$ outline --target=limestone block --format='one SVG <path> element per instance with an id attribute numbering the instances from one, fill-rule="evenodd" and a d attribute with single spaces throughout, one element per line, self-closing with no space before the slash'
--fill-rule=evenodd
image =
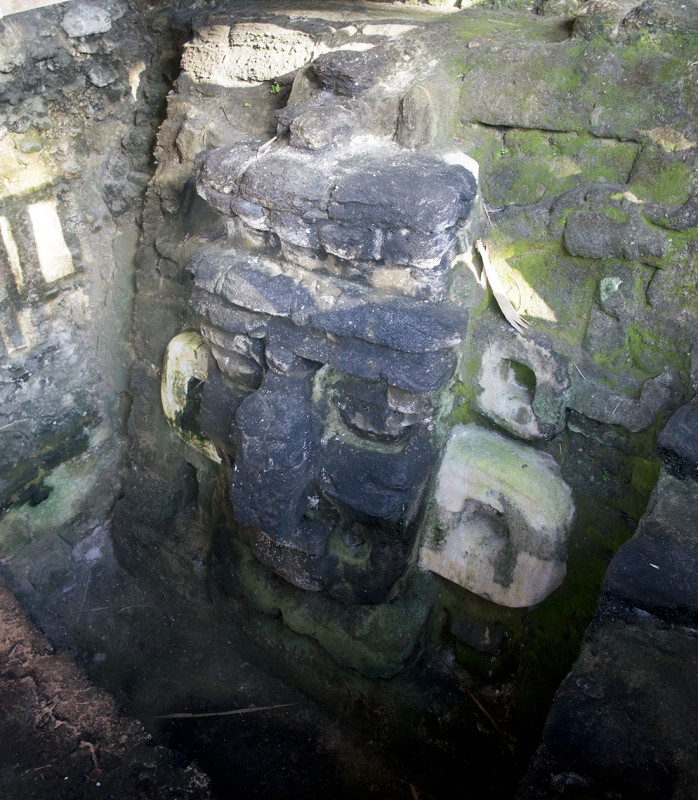
<path id="1" fill-rule="evenodd" d="M 428 89 L 420 84 L 416 84 L 409 89 L 402 100 L 396 135 L 396 140 L 402 147 L 413 148 L 430 144 L 435 140 L 437 129 L 437 119 L 432 98 Z"/>
<path id="2" fill-rule="evenodd" d="M 311 399 L 313 366 L 300 365 L 287 373 L 268 371 L 258 391 L 245 398 L 235 415 L 235 423 L 239 432 L 239 446 L 236 454 L 230 494 L 237 522 L 263 530 L 273 540 L 283 542 L 293 535 L 309 503 L 306 487 L 310 485 L 317 471 L 319 438 L 312 413 Z"/>
<path id="3" fill-rule="evenodd" d="M 221 459 L 212 441 L 193 426 L 187 423 L 187 411 L 191 409 L 192 390 L 205 381 L 208 375 L 208 349 L 204 339 L 198 332 L 190 331 L 179 334 L 168 343 L 163 366 L 161 384 L 161 398 L 163 410 L 168 423 L 181 439 L 201 452 L 212 461 L 220 463 Z"/>
<path id="4" fill-rule="evenodd" d="M 275 336 L 281 336 L 297 355 L 312 361 L 328 364 L 338 371 L 369 380 L 384 381 L 391 386 L 410 393 L 422 394 L 437 391 L 451 378 L 456 366 L 456 355 L 448 348 L 437 352 L 413 353 L 392 349 L 363 340 L 339 336 L 308 326 L 298 326 L 283 318 L 254 314 L 231 305 L 206 291 L 195 289 L 192 298 L 192 307 L 213 325 L 233 333 L 246 333 L 255 338 L 264 337 L 273 327 Z"/>
<path id="5" fill-rule="evenodd" d="M 548 345 L 530 339 L 512 335 L 508 337 L 494 337 L 483 353 L 478 381 L 481 390 L 476 400 L 477 409 L 502 427 L 515 435 L 528 440 L 544 440 L 553 438 L 564 430 L 566 419 L 566 407 L 567 391 L 571 384 L 566 364 Z"/>
<path id="6" fill-rule="evenodd" d="M 314 275 L 285 263 L 233 250 L 212 251 L 202 250 L 193 258 L 189 268 L 194 275 L 196 286 L 222 298 L 233 305 L 263 314 L 289 318 L 297 325 L 308 325 L 341 336 L 350 336 L 405 352 L 426 353 L 454 347 L 461 342 L 467 323 L 467 310 L 455 304 L 427 302 L 407 297 L 386 297 L 384 293 L 352 282 L 328 276 Z"/>
<path id="7" fill-rule="evenodd" d="M 198 81 L 226 87 L 237 86 L 240 82 L 269 81 L 296 69 L 310 61 L 320 45 L 315 36 L 269 23 L 247 22 L 231 26 L 222 21 L 213 21 L 196 31 L 194 39 L 185 46 L 182 61 L 183 70 Z"/>
<path id="8" fill-rule="evenodd" d="M 311 106 L 295 116 L 294 120 L 290 124 L 290 145 L 301 149 L 318 150 L 337 145 L 348 140 L 356 125 L 355 115 L 350 111 L 337 104 L 327 107 L 320 104 Z"/>
<path id="9" fill-rule="evenodd" d="M 64 31 L 72 38 L 77 38 L 107 32 L 111 29 L 112 23 L 111 17 L 108 11 L 100 6 L 86 3 L 78 3 L 71 7 L 64 16 L 61 24 Z"/>
<path id="10" fill-rule="evenodd" d="M 675 378 L 670 370 L 644 381 L 640 391 L 630 395 L 627 389 L 623 392 L 605 385 L 600 381 L 576 381 L 570 396 L 569 407 L 590 418 L 608 425 L 621 425 L 634 434 L 651 426 L 661 412 L 671 406 L 676 400 Z"/>
<path id="11" fill-rule="evenodd" d="M 562 583 L 566 570 L 566 545 L 574 514 L 574 505 L 569 487 L 562 480 L 559 467 L 551 456 L 510 440 L 494 432 L 470 424 L 456 426 L 450 435 L 438 476 L 434 500 L 436 534 L 422 546 L 420 565 L 495 603 L 510 607 L 528 607 L 541 602 Z"/>
<path id="12" fill-rule="evenodd" d="M 663 233 L 658 233 L 642 221 L 636 209 L 626 215 L 621 214 L 611 209 L 619 218 L 615 218 L 609 211 L 592 209 L 574 211 L 568 216 L 563 238 L 566 249 L 573 255 L 591 258 L 610 258 L 617 257 L 632 260 L 639 260 L 650 257 L 662 258 L 666 253 L 666 238 Z"/>

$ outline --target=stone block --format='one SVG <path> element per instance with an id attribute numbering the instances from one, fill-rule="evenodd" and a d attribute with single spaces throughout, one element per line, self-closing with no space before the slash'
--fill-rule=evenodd
<path id="1" fill-rule="evenodd" d="M 351 509 L 355 519 L 366 521 L 380 520 L 402 526 L 410 522 L 420 504 L 422 495 L 430 469 L 436 454 L 433 445 L 424 437 L 416 437 L 401 451 L 391 452 L 384 449 L 353 445 L 335 437 L 328 442 L 325 454 L 320 484 L 325 494 Z"/>
<path id="2" fill-rule="evenodd" d="M 440 233 L 454 228 L 459 219 L 467 215 L 477 192 L 477 185 L 474 176 L 460 164 L 447 164 L 433 157 L 409 152 L 386 152 L 359 155 L 342 163 L 342 170 L 332 194 L 328 210 L 331 218 L 350 224 L 384 227 L 395 230 L 407 229 L 427 233 Z"/>
<path id="3" fill-rule="evenodd" d="M 333 103 L 332 106 L 315 105 L 296 115 L 290 125 L 290 136 L 289 143 L 292 147 L 314 151 L 336 146 L 343 142 L 348 141 L 356 125 L 356 116 L 346 108 Z"/>
<path id="4" fill-rule="evenodd" d="M 695 521 L 698 517 L 698 487 L 694 481 L 678 479 L 664 472 L 655 489 L 648 511 L 643 517 L 635 535 L 619 549 L 611 563 L 604 579 L 604 590 L 622 598 L 624 602 L 646 609 L 659 616 L 690 625 L 698 614 L 698 588 L 695 577 L 698 566 L 698 543 L 695 536 Z"/>
<path id="5" fill-rule="evenodd" d="M 630 260 L 639 260 L 650 257 L 662 258 L 666 253 L 666 237 L 642 221 L 638 213 L 625 215 L 621 212 L 590 209 L 574 211 L 568 216 L 563 236 L 564 245 L 570 254 L 590 258 L 622 258 Z"/>
<path id="6" fill-rule="evenodd" d="M 168 423 L 181 439 L 201 452 L 208 458 L 219 464 L 221 460 L 215 446 L 208 436 L 202 433 L 197 425 L 192 426 L 188 417 L 192 415 L 198 419 L 195 394 L 197 387 L 206 381 L 209 370 L 209 352 L 205 340 L 197 331 L 187 331 L 173 338 L 168 345 L 164 360 L 161 383 L 161 398 L 163 410 Z"/>
<path id="7" fill-rule="evenodd" d="M 671 417 L 658 439 L 658 448 L 667 466 L 673 474 L 680 478 L 687 477 L 698 479 L 698 404 L 692 403 L 680 407 Z"/>
<path id="8" fill-rule="evenodd" d="M 66 34 L 72 38 L 78 38 L 108 32 L 112 26 L 111 16 L 107 10 L 97 5 L 86 3 L 76 3 L 64 15 L 61 25 Z"/>
<path id="9" fill-rule="evenodd" d="M 340 95 L 352 97 L 357 95 L 374 84 L 379 73 L 384 65 L 379 55 L 371 51 L 360 51 L 340 50 L 324 54 L 314 60 L 310 68 L 313 77 L 322 87 Z"/>
<path id="10" fill-rule="evenodd" d="M 483 352 L 478 380 L 480 391 L 476 399 L 476 405 L 479 411 L 510 433 L 527 440 L 543 440 L 553 438 L 564 430 L 566 422 L 566 405 L 568 390 L 571 383 L 565 360 L 544 342 L 511 334 L 497 337 Z"/>
<path id="11" fill-rule="evenodd" d="M 316 474 L 319 441 L 310 407 L 311 375 L 280 375 L 269 371 L 258 390 L 246 398 L 236 412 L 235 420 L 238 431 L 239 441 L 231 483 L 230 496 L 236 519 L 240 524 L 259 528 L 274 540 L 283 541 L 293 534 L 308 505 L 307 488 Z"/>
<path id="12" fill-rule="evenodd" d="M 456 426 L 451 432 L 439 471 L 434 498 L 435 529 L 421 549 L 420 565 L 497 604 L 512 607 L 528 607 L 541 602 L 562 583 L 566 570 L 566 544 L 575 511 L 570 489 L 561 478 L 560 468 L 551 456 L 472 424 Z"/>

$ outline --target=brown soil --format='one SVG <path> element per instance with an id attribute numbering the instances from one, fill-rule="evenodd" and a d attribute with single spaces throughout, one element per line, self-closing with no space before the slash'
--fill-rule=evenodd
<path id="1" fill-rule="evenodd" d="M 0 796 L 20 800 L 42 796 L 57 800 L 88 800 L 95 798 L 114 800 L 136 800 L 174 798 L 181 800 L 202 800 L 210 797 L 207 777 L 193 765 L 178 764 L 174 752 L 151 743 L 150 737 L 139 722 L 121 715 L 112 696 L 93 685 L 68 653 L 55 651 L 46 637 L 35 629 L 14 597 L 0 578 L 0 784 Z"/>

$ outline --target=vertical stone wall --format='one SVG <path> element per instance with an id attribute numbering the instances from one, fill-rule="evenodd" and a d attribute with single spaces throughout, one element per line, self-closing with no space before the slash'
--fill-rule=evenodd
<path id="1" fill-rule="evenodd" d="M 169 32 L 163 49 L 157 47 L 158 27 L 166 19 L 154 8 L 147 20 L 124 2 L 102 4 L 78 3 L 12 15 L 0 21 L 0 169 L 3 175 L 0 190 L 0 407 L 0 555 L 18 593 L 34 610 L 73 583 L 78 544 L 89 534 L 108 529 L 111 509 L 120 492 L 125 422 L 130 406 L 131 333 L 135 259 L 140 233 L 143 194 L 151 175 L 154 136 L 166 83 L 169 49 L 177 35 Z"/>
<path id="2" fill-rule="evenodd" d="M 695 391 L 694 99 L 689 92 L 692 39 L 680 26 L 643 5 L 612 18 L 590 7 L 573 19 L 554 16 L 555 8 L 541 7 L 539 16 L 472 10 L 429 21 L 384 10 L 369 20 L 324 12 L 321 17 L 213 16 L 197 20 L 157 143 L 158 171 L 149 189 L 136 299 L 135 405 L 130 419 L 134 476 L 148 472 L 148 482 L 132 478 L 118 510 L 117 543 L 122 557 L 193 597 L 208 584 L 263 613 L 245 622 L 274 648 L 283 640 L 323 649 L 341 664 L 392 674 L 421 654 L 447 656 L 477 681 L 484 698 L 513 726 L 541 719 L 552 690 L 572 662 L 593 610 L 606 563 L 637 526 L 660 469 L 655 442 L 666 416 Z M 459 150 L 479 162 L 482 246 L 476 250 L 464 235 L 442 291 L 470 314 L 457 364 L 435 422 L 442 441 L 452 436 L 440 472 L 431 470 L 433 501 L 423 512 L 421 559 L 415 549 L 404 591 L 373 610 L 369 639 L 356 644 L 356 614 L 282 582 L 298 570 L 276 546 L 265 551 L 238 528 L 252 519 L 250 509 L 230 507 L 227 495 L 239 433 L 218 413 L 233 360 L 239 369 L 240 343 L 215 332 L 224 312 L 205 293 L 248 311 L 282 316 L 283 293 L 255 282 L 266 269 L 270 282 L 280 274 L 266 265 L 246 272 L 227 248 L 244 246 L 254 253 L 280 248 L 286 262 L 317 275 L 317 287 L 348 258 L 371 286 L 384 266 L 373 241 L 339 241 L 297 225 L 298 203 L 313 204 L 328 173 L 326 151 L 348 159 L 363 137 L 366 150 L 375 138 L 409 153 Z M 180 413 L 202 411 L 202 428 L 192 427 L 182 440 L 169 430 L 159 402 L 167 341 L 184 332 L 202 332 L 216 359 L 185 373 Z M 323 364 L 316 342 L 287 340 L 294 355 Z M 253 318 L 236 316 L 252 341 L 271 336 Z M 284 153 L 318 153 L 301 173 Z M 217 442 L 220 467 L 192 444 Z M 410 285 L 382 272 L 388 292 Z M 518 321 L 512 328 L 503 317 L 504 296 Z M 232 478 L 233 499 L 254 496 Z M 486 262 L 497 301 L 480 275 Z M 400 626 L 388 616 L 405 600 Z M 217 368 L 225 377 L 206 383 Z"/>
<path id="3" fill-rule="evenodd" d="M 442 17 L 412 6 L 326 4 L 303 13 L 239 2 L 235 15 L 82 4 L 36 11 L 1 22 L 0 85 L 2 96 L 0 219 L 2 338 L 0 529 L 3 562 L 23 598 L 36 606 L 70 585 L 76 559 L 91 551 L 87 537 L 115 519 L 114 542 L 120 562 L 201 620 L 240 626 L 263 647 L 270 667 L 340 712 L 361 715 L 395 741 L 422 741 L 448 776 L 466 748 L 479 772 L 527 749 L 591 619 L 607 563 L 638 526 L 661 469 L 656 442 L 668 416 L 696 393 L 696 20 L 682 4 L 549 2 L 530 10 L 468 9 Z M 454 164 L 477 177 L 477 196 L 449 195 Z M 384 569 L 380 589 L 362 597 L 367 563 Z M 676 487 L 665 475 L 654 492 L 654 507 Z M 354 527 L 325 529 L 341 510 Z M 394 540 L 383 564 L 369 555 Z M 277 476 L 266 498 L 259 477 Z M 118 468 L 125 453 L 129 469 L 122 487 Z"/>

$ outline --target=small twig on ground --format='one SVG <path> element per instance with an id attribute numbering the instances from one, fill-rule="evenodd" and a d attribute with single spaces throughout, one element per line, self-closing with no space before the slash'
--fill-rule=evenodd
<path id="1" fill-rule="evenodd" d="M 495 731 L 499 736 L 506 748 L 512 753 L 516 750 L 511 743 L 509 735 L 500 727 L 496 721 L 474 694 L 467 686 L 463 680 L 451 666 L 447 665 L 448 668 L 456 678 L 461 687 L 487 719 L 490 723 Z"/>
<path id="2" fill-rule="evenodd" d="M 81 740 L 79 745 L 87 747 L 90 753 L 96 773 L 100 773 L 101 772 L 96 753 L 96 749 L 93 743 L 85 740 Z"/>
<path id="3" fill-rule="evenodd" d="M 213 115 L 218 108 L 214 108 L 210 113 L 202 134 L 202 145 L 206 148 L 206 138 L 207 134 Z"/>
<path id="4" fill-rule="evenodd" d="M 238 715 L 286 708 L 297 705 L 296 703 L 283 704 L 261 707 L 245 708 L 219 712 L 210 712 L 198 713 L 180 712 L 156 716 L 152 719 L 185 719 L 202 718 L 226 716 Z"/>
<path id="5" fill-rule="evenodd" d="M 579 373 L 581 377 L 585 380 L 587 380 L 585 376 L 582 372 L 581 370 L 575 362 L 571 362 L 573 363 L 573 365 Z"/>
<path id="6" fill-rule="evenodd" d="M 18 424 L 25 423 L 31 421 L 27 418 L 23 418 L 25 419 L 21 419 L 15 420 L 5 425 L 0 427 L 0 431 L 8 429 Z"/>
<path id="7" fill-rule="evenodd" d="M 76 624 L 80 619 L 84 606 L 91 578 L 91 569 L 88 573 L 82 598 L 80 606 L 77 615 L 76 620 Z"/>

